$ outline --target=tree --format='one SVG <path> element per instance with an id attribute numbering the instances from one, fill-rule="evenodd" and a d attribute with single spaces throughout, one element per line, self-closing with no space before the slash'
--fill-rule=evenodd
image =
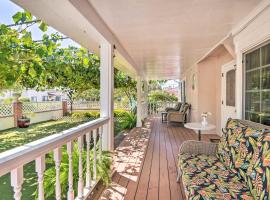
<path id="1" fill-rule="evenodd" d="M 40 77 L 44 77 L 44 73 L 46 73 L 44 66 L 44 57 L 46 60 L 46 55 L 53 51 L 59 45 L 56 39 L 60 37 L 54 34 L 50 37 L 45 35 L 40 42 L 33 41 L 32 37 L 31 32 L 26 29 L 35 24 L 39 24 L 39 26 L 42 31 L 46 31 L 48 26 L 39 20 L 33 18 L 29 12 L 25 11 L 16 13 L 13 17 L 14 24 L 8 25 L 0 24 L 0 76 L 1 80 L 0 85 L 0 90 L 7 89 L 17 86 L 22 85 L 26 87 L 34 87 L 36 83 L 40 81 Z"/>
<path id="2" fill-rule="evenodd" d="M 99 89 L 100 73 L 99 68 L 100 62 L 98 56 L 89 53 L 86 49 L 82 48 L 72 47 L 62 48 L 56 50 L 52 55 L 47 66 L 47 79 L 45 83 L 41 82 L 43 86 L 53 88 L 57 87 L 66 92 L 68 96 L 71 103 L 71 111 L 74 99 L 80 94 L 91 89 Z"/>
<path id="3" fill-rule="evenodd" d="M 74 99 L 79 97 L 87 91 L 96 90 L 100 89 L 100 71 L 99 69 L 100 61 L 98 56 L 90 53 L 87 49 L 74 47 L 60 48 L 60 42 L 63 37 L 58 33 L 48 35 L 44 34 L 41 40 L 37 41 L 33 41 L 31 33 L 28 29 L 31 26 L 38 24 L 41 30 L 46 31 L 48 26 L 41 21 L 32 17 L 30 13 L 26 11 L 17 13 L 13 16 L 14 24 L 10 25 L 1 25 L 0 28 L 0 90 L 18 87 L 29 88 L 33 88 L 37 90 L 44 90 L 50 88 L 57 88 L 67 93 L 72 106 Z M 136 82 L 119 70 L 115 69 L 114 75 L 115 77 L 115 87 L 128 97 L 131 106 L 136 96 Z"/>
<path id="4" fill-rule="evenodd" d="M 149 97 L 149 101 L 151 102 L 166 101 L 176 101 L 179 99 L 173 94 L 171 94 L 166 91 L 159 90 L 155 90 L 155 91 L 150 92 L 148 96 Z"/>
<path id="5" fill-rule="evenodd" d="M 115 69 L 114 72 L 114 78 L 115 88 L 117 89 L 128 97 L 129 101 L 129 103 L 131 106 L 132 108 L 134 100 L 136 100 L 136 92 L 137 94 L 136 85 L 136 81 L 130 77 L 125 74 L 125 73 L 120 71 L 117 69 Z"/>

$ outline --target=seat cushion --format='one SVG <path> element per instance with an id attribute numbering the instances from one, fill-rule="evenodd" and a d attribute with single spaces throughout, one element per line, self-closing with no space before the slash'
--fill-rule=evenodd
<path id="1" fill-rule="evenodd" d="M 178 164 L 182 172 L 182 179 L 186 194 L 187 198 L 191 200 L 200 199 L 206 200 L 223 199 L 242 199 L 249 200 L 253 199 L 244 181 L 238 177 L 235 173 L 226 168 L 224 164 L 218 160 L 217 156 L 210 156 L 199 154 L 200 155 L 190 154 L 179 154 L 179 162 Z"/>
<path id="2" fill-rule="evenodd" d="M 248 187 L 252 194 L 255 199 L 270 199 L 270 131 L 267 129 L 262 129 L 254 128 L 247 126 L 236 120 L 230 120 L 219 144 L 217 150 L 217 156 L 222 163 L 234 173 L 237 173 L 238 176 L 243 179 Z"/>

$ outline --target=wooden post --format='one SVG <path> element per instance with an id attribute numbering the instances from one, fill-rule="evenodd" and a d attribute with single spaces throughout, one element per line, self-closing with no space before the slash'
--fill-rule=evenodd
<path id="1" fill-rule="evenodd" d="M 68 112 L 67 107 L 67 101 L 62 101 L 62 107 L 63 115 L 64 117 L 67 113 Z"/>
<path id="2" fill-rule="evenodd" d="M 101 149 L 108 150 L 113 150 L 114 148 L 114 129 L 113 108 L 114 104 L 113 100 L 114 82 L 114 77 L 113 56 L 113 45 L 112 45 L 108 43 L 102 43 L 100 46 L 100 100 L 101 104 L 100 111 L 100 116 L 103 117 L 108 117 L 110 118 L 108 123 L 104 125 L 103 130 L 103 135 L 102 142 L 103 148 Z"/>

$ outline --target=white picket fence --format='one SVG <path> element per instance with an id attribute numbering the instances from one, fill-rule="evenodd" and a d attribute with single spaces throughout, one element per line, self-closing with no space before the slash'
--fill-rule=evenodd
<path id="1" fill-rule="evenodd" d="M 98 101 L 74 101 L 72 105 L 72 107 L 73 111 L 80 110 L 99 110 L 100 108 L 100 102 Z M 120 102 L 116 101 L 115 103 L 114 101 L 114 109 L 118 109 L 129 110 L 131 109 L 130 105 L 127 103 Z M 71 102 L 68 102 L 68 109 L 70 112 L 71 108 Z"/>

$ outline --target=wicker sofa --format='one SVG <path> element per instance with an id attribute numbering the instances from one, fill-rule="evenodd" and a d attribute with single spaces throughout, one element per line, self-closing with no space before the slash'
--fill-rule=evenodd
<path id="1" fill-rule="evenodd" d="M 218 144 L 200 141 L 187 141 L 182 144 L 179 151 L 178 162 L 178 182 L 181 178 L 184 186 L 186 198 L 190 200 L 205 199 L 213 200 L 216 199 L 242 199 L 246 200 L 253 199 L 261 199 L 263 200 L 270 199 L 270 127 L 252 122 L 241 120 L 229 119 L 227 123 L 226 127 L 223 131 L 223 136 Z"/>

